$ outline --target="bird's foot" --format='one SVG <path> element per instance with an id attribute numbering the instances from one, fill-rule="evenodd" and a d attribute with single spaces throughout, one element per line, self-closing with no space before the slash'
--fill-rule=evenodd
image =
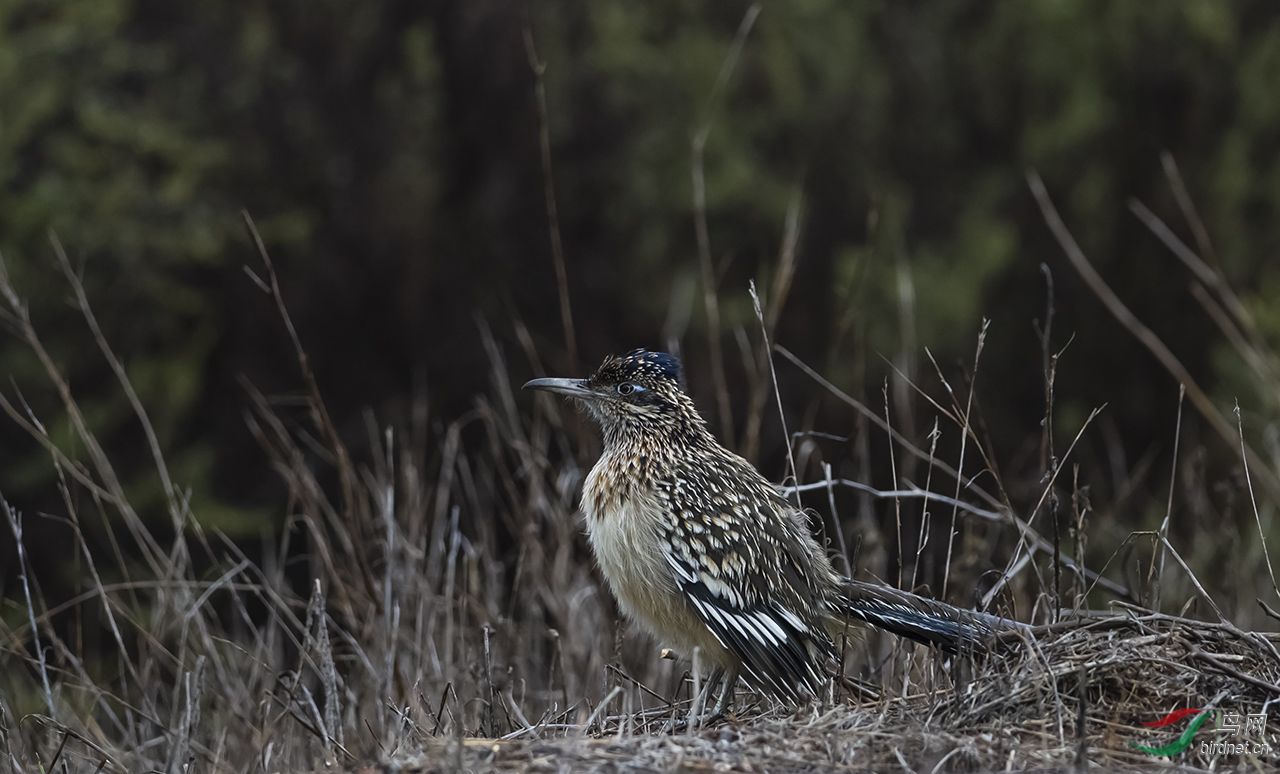
<path id="1" fill-rule="evenodd" d="M 728 720 L 728 715 L 722 711 L 711 711 L 697 717 L 693 712 L 680 716 L 674 716 L 667 721 L 662 728 L 662 734 L 676 734 L 685 733 L 695 730 L 709 728 Z"/>

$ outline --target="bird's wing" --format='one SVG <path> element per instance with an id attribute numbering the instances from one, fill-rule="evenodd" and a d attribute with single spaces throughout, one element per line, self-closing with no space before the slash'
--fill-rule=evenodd
<path id="1" fill-rule="evenodd" d="M 823 661 L 834 654 L 834 647 L 823 625 L 822 598 L 811 556 L 786 505 L 762 477 L 745 487 L 741 475 L 727 476 L 701 467 L 674 476 L 662 488 L 665 499 L 663 529 L 665 561 L 693 611 L 726 649 L 740 658 L 744 679 L 760 690 L 791 701 L 818 695 L 825 680 Z"/>

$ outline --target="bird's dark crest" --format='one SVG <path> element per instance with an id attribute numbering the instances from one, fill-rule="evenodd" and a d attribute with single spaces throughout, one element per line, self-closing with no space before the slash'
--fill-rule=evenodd
<path id="1" fill-rule="evenodd" d="M 627 380 L 664 379 L 673 381 L 683 390 L 685 386 L 683 372 L 679 359 L 669 353 L 649 351 L 644 349 L 634 349 L 622 355 L 608 357 L 596 374 L 596 379 L 615 381 Z"/>

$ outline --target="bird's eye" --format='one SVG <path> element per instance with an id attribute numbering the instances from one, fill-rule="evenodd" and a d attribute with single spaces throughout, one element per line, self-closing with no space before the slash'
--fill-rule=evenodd
<path id="1" fill-rule="evenodd" d="M 628 382 L 622 382 L 617 385 L 616 390 L 619 394 L 625 396 L 644 391 L 644 388 L 636 384 Z"/>

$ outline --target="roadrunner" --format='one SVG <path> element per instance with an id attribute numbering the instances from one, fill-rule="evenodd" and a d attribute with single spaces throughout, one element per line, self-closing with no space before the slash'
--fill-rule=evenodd
<path id="1" fill-rule="evenodd" d="M 863 622 L 950 652 L 980 648 L 990 635 L 1017 625 L 989 614 L 967 611 L 885 586 L 850 579 L 837 572 L 808 528 L 806 517 L 746 460 L 726 449 L 715 439 L 684 389 L 680 362 L 669 354 L 637 350 L 609 358 L 588 378 L 539 378 L 523 387 L 559 393 L 578 400 L 601 427 L 604 451 L 586 479 L 581 503 L 591 545 L 599 565 L 623 612 L 663 643 L 690 657 L 695 649 L 715 668 L 709 685 L 727 676 L 714 712 L 724 711 L 740 675 L 756 690 L 794 704 L 819 695 L 835 652 L 833 640 L 851 622 Z"/>

